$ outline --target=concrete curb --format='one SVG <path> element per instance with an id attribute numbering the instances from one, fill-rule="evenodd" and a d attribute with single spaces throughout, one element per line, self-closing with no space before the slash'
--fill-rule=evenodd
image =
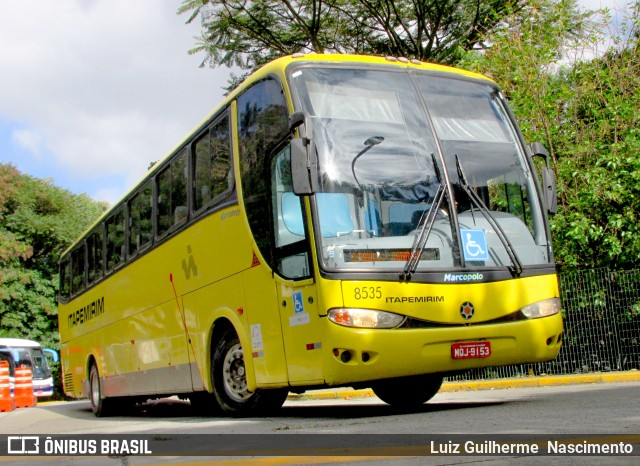
<path id="1" fill-rule="evenodd" d="M 445 382 L 439 392 L 475 391 L 484 390 L 554 386 L 586 384 L 596 384 L 630 382 L 640 382 L 640 371 L 636 370 L 632 371 L 604 373 L 578 374 L 551 376 L 524 377 L 505 379 L 498 379 L 463 382 Z M 288 399 L 293 401 L 302 400 L 349 399 L 375 397 L 372 389 L 364 389 L 356 390 L 346 387 L 311 391 L 300 394 L 289 394 Z"/>

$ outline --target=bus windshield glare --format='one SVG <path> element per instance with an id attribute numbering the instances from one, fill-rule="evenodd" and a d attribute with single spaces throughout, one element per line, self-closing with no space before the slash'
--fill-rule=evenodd
<path id="1" fill-rule="evenodd" d="M 462 267 L 485 267 L 498 268 L 549 264 L 551 255 L 541 207 L 532 176 L 514 125 L 496 87 L 488 81 L 444 77 L 418 72 L 347 69 L 328 67 L 303 67 L 294 71 L 291 78 L 301 109 L 312 117 L 314 137 L 318 153 L 319 187 L 315 203 L 323 267 L 330 270 L 353 269 L 400 270 L 416 252 L 416 239 L 420 236 L 439 188 L 445 188 L 442 203 L 433 206 L 433 215 L 416 263 L 416 271 Z M 465 185 L 476 195 L 479 202 L 474 203 Z"/>

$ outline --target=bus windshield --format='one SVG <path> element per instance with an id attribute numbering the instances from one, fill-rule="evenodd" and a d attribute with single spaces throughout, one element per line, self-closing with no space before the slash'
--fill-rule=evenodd
<path id="1" fill-rule="evenodd" d="M 543 216 L 531 172 L 516 132 L 497 88 L 491 82 L 417 72 L 347 69 L 326 66 L 297 68 L 291 75 L 299 106 L 312 117 L 314 138 L 318 153 L 319 189 L 314 202 L 320 240 L 322 266 L 327 269 L 369 269 L 397 271 L 404 268 L 411 257 L 419 257 L 415 265 L 416 271 L 462 267 L 506 267 L 550 264 L 550 251 Z M 440 201 L 438 193 L 441 189 L 445 191 Z"/>
<path id="2" fill-rule="evenodd" d="M 11 352 L 16 365 L 17 366 L 24 365 L 32 370 L 33 379 L 42 379 L 51 377 L 51 372 L 42 349 L 35 347 L 25 347 L 19 348 L 14 347 L 5 349 Z"/>
<path id="3" fill-rule="evenodd" d="M 20 366 L 25 366 L 31 369 L 34 392 L 37 397 L 47 397 L 53 395 L 53 381 L 52 374 L 43 350 L 41 346 L 34 341 L 16 338 L 0 338 L 0 352 L 6 354 L 10 354 L 16 368 Z"/>

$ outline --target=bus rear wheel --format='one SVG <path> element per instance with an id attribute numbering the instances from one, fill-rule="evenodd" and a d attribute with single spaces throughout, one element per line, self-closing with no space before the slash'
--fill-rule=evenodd
<path id="1" fill-rule="evenodd" d="M 423 375 L 381 380 L 373 384 L 372 389 L 376 396 L 386 403 L 395 407 L 408 408 L 415 407 L 423 404 L 435 396 L 439 390 L 443 382 L 443 376 L 432 375 Z"/>
<path id="2" fill-rule="evenodd" d="M 93 413 L 98 417 L 102 417 L 111 416 L 119 413 L 123 407 L 122 403 L 119 399 L 113 398 L 104 398 L 103 396 L 99 373 L 96 365 L 94 362 L 91 366 L 89 374 L 89 396 Z"/>
<path id="3" fill-rule="evenodd" d="M 228 414 L 240 416 L 255 414 L 264 414 L 274 411 L 282 406 L 288 394 L 288 389 L 280 389 L 258 390 L 254 392 L 249 391 L 247 381 L 244 360 L 244 353 L 239 338 L 233 330 L 227 328 L 219 337 L 213 350 L 213 360 L 212 381 L 216 400 L 222 411 Z"/>

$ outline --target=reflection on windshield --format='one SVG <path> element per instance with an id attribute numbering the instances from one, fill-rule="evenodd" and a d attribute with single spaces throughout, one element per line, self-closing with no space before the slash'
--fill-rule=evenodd
<path id="1" fill-rule="evenodd" d="M 548 244 L 533 183 L 512 126 L 494 87 L 481 82 L 399 72 L 320 68 L 299 68 L 292 77 L 302 109 L 311 115 L 318 154 L 320 192 L 315 197 L 323 266 L 330 269 L 367 268 L 401 271 L 407 266 L 411 271 L 460 267 L 491 266 L 508 267 L 514 264 L 504 244 L 512 245 L 523 265 L 549 263 Z M 469 187 L 479 198 L 508 238 L 507 242 L 499 240 L 492 222 L 474 209 L 458 178 L 456 158 L 464 165 Z M 436 164 L 445 165 L 447 183 L 440 209 L 435 209 L 426 230 L 424 223 L 440 186 Z M 467 236 L 460 236 L 458 229 L 472 232 L 469 237 L 488 250 L 481 258 L 463 255 Z M 418 254 L 411 266 L 407 265 L 413 254 Z"/>

